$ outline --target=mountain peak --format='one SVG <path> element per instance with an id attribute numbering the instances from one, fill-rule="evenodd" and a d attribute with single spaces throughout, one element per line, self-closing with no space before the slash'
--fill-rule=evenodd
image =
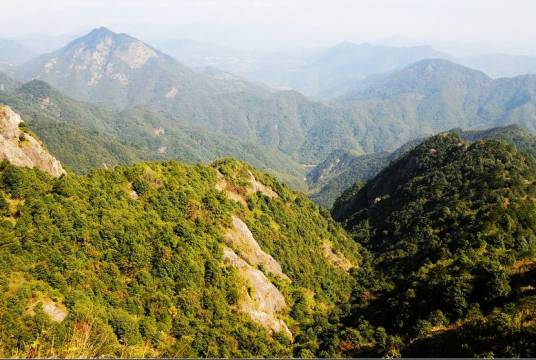
<path id="1" fill-rule="evenodd" d="M 32 75 L 28 80 L 36 78 L 49 82 L 56 86 L 61 88 L 62 85 L 50 80 L 59 75 L 61 79 L 71 76 L 84 82 L 85 87 L 95 88 L 99 85 L 112 83 L 121 88 L 126 88 L 132 80 L 133 72 L 145 67 L 151 60 L 159 58 L 161 54 L 156 50 L 141 41 L 126 34 L 116 33 L 104 27 L 100 27 L 93 30 L 86 35 L 71 42 L 67 46 L 52 53 L 45 55 L 26 65 L 32 74 L 37 69 L 39 76 Z M 21 68 L 20 71 L 25 72 L 26 68 Z"/>
<path id="2" fill-rule="evenodd" d="M 99 27 L 94 29 L 87 35 L 97 35 L 101 36 L 106 35 L 116 35 L 118 34 L 105 27 Z"/>

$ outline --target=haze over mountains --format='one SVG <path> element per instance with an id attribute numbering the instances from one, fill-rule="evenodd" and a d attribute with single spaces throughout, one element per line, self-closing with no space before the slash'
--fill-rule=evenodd
<path id="1" fill-rule="evenodd" d="M 448 60 L 426 59 L 430 57 L 449 57 L 428 47 L 394 47 L 344 43 L 325 51 L 314 51 L 292 58 L 281 57 L 289 66 L 272 59 L 264 59 L 281 77 L 269 70 L 264 74 L 273 81 L 295 81 L 293 87 L 337 97 L 331 102 L 310 99 L 295 91 L 281 91 L 244 79 L 264 73 L 263 65 L 254 61 L 240 66 L 243 77 L 215 68 L 200 72 L 194 71 L 155 48 L 126 34 L 117 34 L 105 28 L 98 28 L 54 52 L 43 55 L 11 69 L 2 83 L 6 91 L 12 90 L 9 102 L 23 113 L 27 111 L 18 100 L 24 92 L 45 91 L 31 99 L 42 108 L 73 106 L 85 115 L 72 117 L 54 115 L 63 122 L 94 131 L 119 141 L 113 152 L 123 155 L 103 155 L 97 160 L 72 159 L 71 164 L 78 169 L 88 169 L 97 162 L 112 164 L 138 159 L 179 158 L 190 161 L 210 161 L 225 155 L 237 157 L 274 172 L 300 189 L 305 189 L 304 177 L 307 166 L 319 164 L 334 151 L 354 152 L 359 154 L 388 152 L 413 139 L 457 127 L 466 129 L 500 126 L 516 123 L 531 131 L 535 130 L 535 77 L 530 75 L 495 80 L 481 72 L 458 65 Z M 52 89 L 34 85 L 16 95 L 14 82 L 10 76 L 23 83 L 34 80 L 45 81 Z M 207 54 L 215 50 L 189 43 L 182 52 Z M 79 101 L 53 100 L 60 97 L 68 99 L 52 88 Z M 237 52 L 223 53 L 221 57 L 239 57 Z M 136 150 L 127 155 L 124 150 L 133 146 Z"/>

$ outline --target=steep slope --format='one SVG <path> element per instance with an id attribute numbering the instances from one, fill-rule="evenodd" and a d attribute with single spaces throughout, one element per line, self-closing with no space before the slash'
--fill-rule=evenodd
<path id="1" fill-rule="evenodd" d="M 348 300 L 353 281 L 347 269 L 360 265 L 360 248 L 324 213 L 304 196 L 293 192 L 270 177 L 240 162 L 225 159 L 210 166 L 200 165 L 190 166 L 175 162 L 142 164 L 92 172 L 87 176 L 71 175 L 56 179 L 36 170 L 15 167 L 5 162 L 0 165 L 1 234 L 0 325 L 0 355 L 37 356 L 133 356 L 214 357 L 291 356 L 307 349 L 311 354 L 317 351 L 311 339 L 316 333 L 302 335 L 313 322 L 327 317 L 329 308 Z"/>
<path id="2" fill-rule="evenodd" d="M 358 276 L 358 284 L 354 292 L 354 308 L 348 319 L 349 324 L 357 326 L 365 320 L 374 326 L 381 326 L 401 338 L 402 342 L 392 342 L 390 351 L 409 356 L 500 356 L 534 356 L 536 349 L 530 339 L 535 333 L 534 316 L 536 309 L 534 293 L 534 271 L 536 231 L 535 208 L 536 161 L 503 141 L 483 140 L 468 144 L 455 134 L 444 133 L 429 139 L 386 168 L 353 195 L 345 196 L 334 205 L 333 214 L 370 252 L 371 270 Z M 360 349 L 354 333 L 347 347 L 348 354 L 359 355 Z"/>
<path id="3" fill-rule="evenodd" d="M 232 156 L 246 161 L 258 167 L 269 170 L 297 188 L 304 188 L 302 167 L 277 150 L 259 145 L 248 143 L 229 136 L 208 132 L 204 129 L 178 124 L 167 116 L 138 108 L 121 111 L 112 110 L 68 98 L 41 81 L 34 80 L 9 92 L 0 92 L 0 101 L 8 104 L 24 115 L 33 130 L 46 142 L 50 144 L 51 151 L 68 166 L 79 172 L 86 172 L 92 168 L 122 164 L 127 164 L 146 159 L 179 159 L 191 162 L 209 162 L 224 156 Z"/>
<path id="4" fill-rule="evenodd" d="M 329 157 L 311 170 L 306 177 L 310 193 L 310 198 L 319 205 L 325 208 L 331 208 L 335 200 L 347 189 L 357 182 L 362 181 L 367 181 L 373 177 L 389 163 L 389 152 L 380 153 L 357 155 L 341 151 L 334 151 Z"/>
<path id="5" fill-rule="evenodd" d="M 40 142 L 27 129 L 19 114 L 15 113 L 12 109 L 6 106 L 0 105 L 0 160 L 6 160 L 15 165 L 32 168 L 37 168 L 56 177 L 66 174 L 59 161 L 49 154 Z"/>
<path id="6" fill-rule="evenodd" d="M 324 161 L 311 170 L 307 175 L 307 181 L 310 191 L 310 198 L 320 205 L 326 208 L 331 208 L 334 202 L 345 190 L 351 188 L 356 182 L 365 182 L 371 179 L 393 161 L 404 155 L 426 139 L 421 138 L 410 141 L 391 153 L 387 152 L 359 155 L 352 154 L 342 151 L 335 151 Z M 503 140 L 529 155 L 536 157 L 536 136 L 516 125 L 481 130 L 472 130 L 464 131 L 460 129 L 453 129 L 448 131 L 457 134 L 464 140 L 471 142 L 483 139 Z"/>
<path id="7" fill-rule="evenodd" d="M 312 102 L 296 92 L 271 92 L 264 87 L 224 76 L 196 73 L 148 45 L 125 34 L 117 34 L 101 27 L 53 53 L 44 55 L 18 68 L 16 72 L 17 78 L 23 81 L 39 79 L 80 100 L 114 106 L 122 110 L 135 108 L 139 106 L 165 114 L 176 124 L 200 127 L 211 132 L 235 136 L 243 141 L 275 148 L 302 163 L 319 162 L 333 150 L 339 148 L 361 150 L 350 128 L 346 126 L 345 113 L 328 105 Z"/>

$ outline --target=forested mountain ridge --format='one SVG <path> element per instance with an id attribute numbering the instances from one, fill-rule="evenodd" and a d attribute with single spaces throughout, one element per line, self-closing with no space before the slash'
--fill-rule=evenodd
<path id="1" fill-rule="evenodd" d="M 57 179 L 35 169 L 20 168 L 3 161 L 0 166 L 0 251 L 1 255 L 0 304 L 0 356 L 63 357 L 129 356 L 208 357 L 297 356 L 311 354 L 330 356 L 321 346 L 321 334 L 334 307 L 348 301 L 353 281 L 350 272 L 361 263 L 361 248 L 347 236 L 343 229 L 303 195 L 295 193 L 269 176 L 235 160 L 223 160 L 210 165 L 187 165 L 175 162 L 138 164 L 134 166 L 95 170 L 86 176 L 68 175 Z"/>
<path id="2" fill-rule="evenodd" d="M 534 317 L 536 306 L 533 277 L 536 243 L 535 195 L 536 161 L 505 141 L 481 140 L 469 144 L 455 134 L 444 133 L 430 138 L 383 170 L 363 187 L 349 191 L 335 203 L 332 213 L 370 253 L 370 269 L 359 276 L 353 299 L 354 308 L 346 321 L 354 327 L 348 334 L 348 355 L 360 356 L 368 350 L 359 341 L 359 325 L 366 321 L 371 325 L 384 327 L 391 336 L 389 351 L 407 356 L 454 356 L 473 357 L 478 356 L 521 357 L 532 356 L 536 353 Z"/>
<path id="3" fill-rule="evenodd" d="M 385 167 L 427 139 L 419 138 L 405 144 L 393 152 L 386 152 L 360 155 L 341 151 L 335 151 L 324 161 L 307 173 L 307 181 L 309 188 L 310 198 L 325 208 L 331 208 L 336 199 L 347 189 L 351 188 L 356 182 L 365 182 L 371 179 Z M 536 136 L 516 125 L 503 126 L 484 130 L 470 130 L 452 129 L 448 132 L 458 134 L 462 139 L 471 142 L 483 139 L 503 140 L 514 146 L 519 150 L 536 158 Z"/>
<path id="4" fill-rule="evenodd" d="M 139 108 L 120 111 L 71 99 L 42 81 L 34 80 L 22 85 L 15 84 L 10 91 L 0 91 L 0 102 L 8 104 L 21 114 L 29 125 L 49 147 L 53 154 L 74 171 L 84 173 L 95 168 L 125 164 L 131 164 L 142 160 L 175 159 L 191 162 L 211 162 L 221 157 L 230 156 L 241 159 L 259 168 L 271 171 L 298 189 L 303 189 L 303 168 L 287 156 L 277 150 L 260 145 L 245 142 L 233 137 L 209 132 L 205 129 L 178 124 L 168 116 Z"/>
<path id="5" fill-rule="evenodd" d="M 532 132 L 536 131 L 536 75 L 528 75 L 494 80 L 483 73 L 441 59 L 428 59 L 410 65 L 371 82 L 366 88 L 347 93 L 338 100 L 350 110 L 352 118 L 359 119 L 366 125 L 361 127 L 361 136 L 368 134 L 368 143 L 362 141 L 361 145 L 366 152 L 374 152 L 389 151 L 412 139 L 430 135 L 453 128 L 478 129 L 517 124 Z"/>

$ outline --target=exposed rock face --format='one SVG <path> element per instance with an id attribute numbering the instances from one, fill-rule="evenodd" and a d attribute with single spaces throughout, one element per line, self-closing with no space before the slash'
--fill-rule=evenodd
<path id="1" fill-rule="evenodd" d="M 43 312 L 48 315 L 51 320 L 58 323 L 63 321 L 68 315 L 68 311 L 66 307 L 62 304 L 58 302 L 55 302 L 46 295 L 39 294 L 36 298 L 31 299 L 30 304 L 27 310 L 28 314 L 35 315 L 35 309 L 37 305 L 41 304 Z"/>
<path id="2" fill-rule="evenodd" d="M 218 180 L 216 184 L 215 188 L 219 191 L 225 192 L 226 196 L 230 199 L 240 203 L 245 207 L 247 207 L 247 203 L 244 197 L 234 189 L 233 189 L 229 183 L 225 178 L 225 177 L 221 172 L 217 170 L 217 174 Z"/>
<path id="3" fill-rule="evenodd" d="M 84 85 L 98 89 L 101 83 L 114 83 L 125 89 L 131 82 L 131 71 L 142 69 L 149 61 L 160 57 L 156 50 L 140 41 L 125 34 L 116 34 L 105 28 L 100 28 L 94 30 L 83 38 L 74 41 L 62 49 L 40 60 L 36 60 L 33 66 L 37 66 L 38 75 L 34 74 L 31 78 L 40 78 L 48 82 L 52 79 L 56 79 L 61 83 L 72 77 L 84 82 Z M 28 74 L 21 74 L 24 78 Z M 60 85 L 52 81 L 55 86 Z"/>
<path id="4" fill-rule="evenodd" d="M 281 293 L 260 270 L 254 268 L 232 250 L 228 248 L 224 248 L 224 262 L 238 269 L 240 275 L 250 286 L 251 292 L 245 291 L 238 305 L 239 310 L 249 315 L 253 321 L 275 332 L 281 332 L 292 338 L 292 334 L 285 323 L 280 319 L 277 318 L 277 314 L 285 310 L 287 307 L 284 296 Z"/>
<path id="5" fill-rule="evenodd" d="M 130 68 L 135 69 L 142 67 L 149 59 L 153 58 L 158 57 L 157 53 L 152 49 L 148 47 L 140 41 L 135 41 L 125 46 L 119 50 L 115 55 L 130 67 Z"/>
<path id="6" fill-rule="evenodd" d="M 7 160 L 14 165 L 23 167 L 36 168 L 46 172 L 55 177 L 58 177 L 66 173 L 59 161 L 49 154 L 39 141 L 29 134 L 22 131 L 20 127 L 22 120 L 19 114 L 15 113 L 10 107 L 4 106 L 0 106 L 0 160 Z"/>
<path id="7" fill-rule="evenodd" d="M 250 173 L 251 177 L 251 181 L 252 189 L 253 192 L 260 192 L 266 196 L 270 197 L 271 198 L 277 198 L 278 194 L 269 187 L 263 184 L 256 179 L 253 174 Z"/>
<path id="8" fill-rule="evenodd" d="M 250 178 L 250 182 L 251 186 L 247 188 L 245 194 L 238 192 L 237 189 L 232 188 L 221 172 L 217 170 L 217 174 L 218 180 L 216 185 L 216 189 L 220 191 L 224 191 L 226 193 L 227 197 L 242 204 L 245 207 L 247 207 L 247 203 L 244 195 L 249 195 L 258 192 L 262 193 L 262 194 L 271 198 L 275 198 L 280 197 L 274 190 L 258 181 L 251 172 L 249 172 Z"/>
<path id="9" fill-rule="evenodd" d="M 224 235 L 225 242 L 229 247 L 224 247 L 224 263 L 237 268 L 242 279 L 248 284 L 250 291 L 246 288 L 242 289 L 242 295 L 238 305 L 238 310 L 249 315 L 253 321 L 270 330 L 277 333 L 283 333 L 292 339 L 292 334 L 283 320 L 278 318 L 278 314 L 288 309 L 283 295 L 266 276 L 265 273 L 275 276 L 283 280 L 292 281 L 283 272 L 280 264 L 269 254 L 263 251 L 246 224 L 236 216 L 232 216 L 232 228 L 227 230 Z M 279 197 L 277 193 L 257 180 L 251 172 L 248 186 L 244 189 L 233 186 L 220 171 L 216 169 L 218 178 L 215 188 L 225 193 L 228 198 L 240 203 L 247 209 L 247 196 L 259 192 L 271 198 Z"/>
<path id="10" fill-rule="evenodd" d="M 228 245 L 234 249 L 240 252 L 241 256 L 251 265 L 255 267 L 262 266 L 267 272 L 286 280 L 291 280 L 282 271 L 280 264 L 270 255 L 263 251 L 247 226 L 242 220 L 235 216 L 233 216 L 232 222 L 233 228 L 225 234 L 225 239 Z"/>

